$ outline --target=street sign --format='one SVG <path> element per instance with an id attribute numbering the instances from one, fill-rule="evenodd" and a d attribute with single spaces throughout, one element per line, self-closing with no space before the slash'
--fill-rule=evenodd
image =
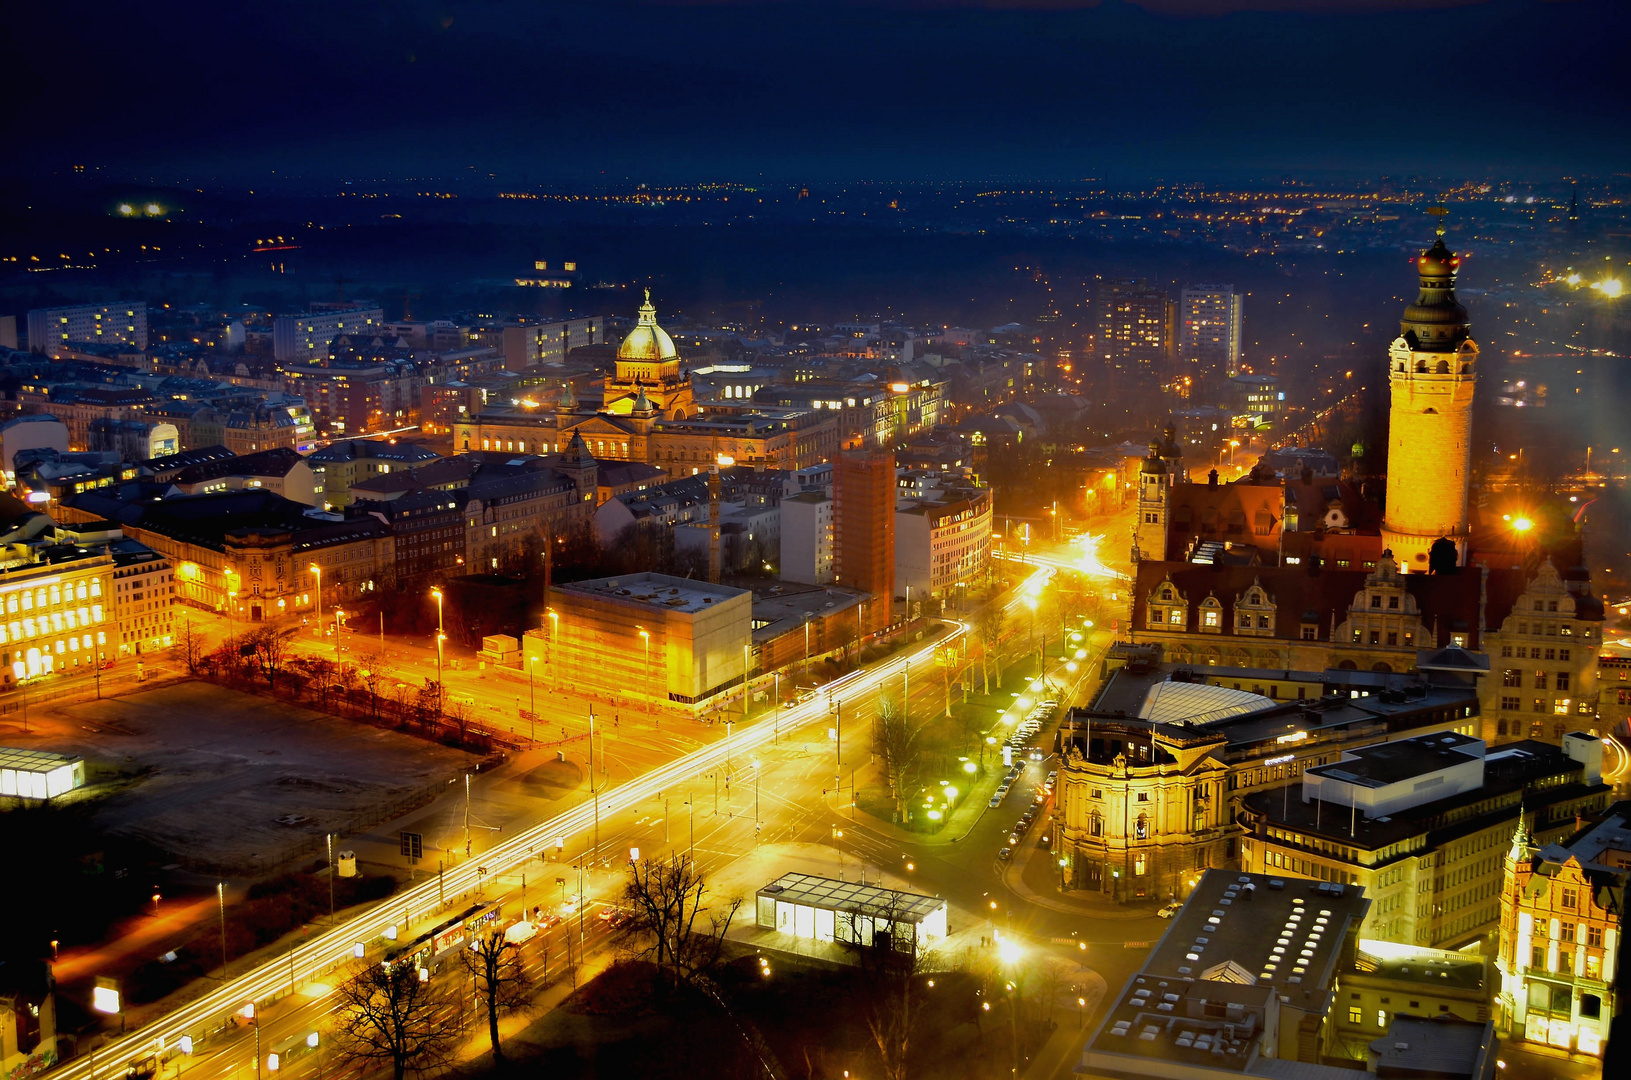
<path id="1" fill-rule="evenodd" d="M 402 856 L 417 861 L 423 857 L 422 834 L 414 832 L 400 832 L 400 848 Z"/>

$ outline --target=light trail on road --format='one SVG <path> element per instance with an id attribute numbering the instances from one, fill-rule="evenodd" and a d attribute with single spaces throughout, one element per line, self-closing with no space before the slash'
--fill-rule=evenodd
<path id="1" fill-rule="evenodd" d="M 738 755 L 746 753 L 774 740 L 783 728 L 793 729 L 825 719 L 836 693 L 861 694 L 876 691 L 909 666 L 932 660 L 937 649 L 967 633 L 966 624 L 948 619 L 949 632 L 916 651 L 868 670 L 853 672 L 820 688 L 819 693 L 793 707 L 770 712 L 721 740 L 676 759 L 618 787 L 601 792 L 598 797 L 528 829 L 482 854 L 451 868 L 273 960 L 261 964 L 214 991 L 98 1048 L 93 1059 L 77 1058 L 49 1072 L 63 1080 L 94 1080 L 114 1074 L 121 1078 L 128 1064 L 175 1044 L 181 1036 L 206 1034 L 248 1003 L 278 996 L 336 968 L 377 946 L 390 927 L 399 927 L 399 940 L 411 940 L 412 919 L 442 913 L 446 896 L 462 894 L 521 866 L 593 828 L 598 817 L 612 815 L 692 779 Z M 1021 602 L 1027 588 L 1052 575 L 1052 568 L 1040 568 L 1005 606 L 1011 608 Z M 601 853 L 591 848 L 583 857 L 592 858 Z"/>

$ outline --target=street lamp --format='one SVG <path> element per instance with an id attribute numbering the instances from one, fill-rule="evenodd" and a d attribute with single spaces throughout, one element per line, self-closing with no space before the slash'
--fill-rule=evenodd
<path id="1" fill-rule="evenodd" d="M 655 691 L 651 674 L 650 659 L 650 632 L 643 628 L 637 627 L 638 633 L 643 640 L 644 654 L 644 674 L 647 685 L 646 689 L 648 701 L 648 720 L 653 715 L 653 702 Z"/>
<path id="2" fill-rule="evenodd" d="M 442 714 L 443 682 L 443 643 L 446 635 L 439 630 L 436 637 L 437 649 L 437 668 L 438 676 L 437 680 L 438 692 L 438 716 Z"/>
<path id="3" fill-rule="evenodd" d="M 548 660 L 548 664 L 555 690 L 559 690 L 560 682 L 557 668 L 558 660 L 558 638 L 559 614 L 552 609 L 546 608 L 546 613 L 551 622 L 550 650 Z"/>
<path id="4" fill-rule="evenodd" d="M 316 608 L 316 625 L 317 635 L 321 638 L 322 630 L 322 610 L 321 606 L 322 568 L 315 562 L 309 565 L 309 572 L 315 575 L 317 583 L 315 588 Z"/>
<path id="5" fill-rule="evenodd" d="M 437 604 L 438 610 L 438 633 L 444 632 L 443 617 L 443 594 L 440 587 L 431 587 L 430 592 Z"/>

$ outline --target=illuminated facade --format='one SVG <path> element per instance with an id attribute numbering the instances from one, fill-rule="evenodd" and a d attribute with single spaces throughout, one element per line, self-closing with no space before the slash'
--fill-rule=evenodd
<path id="1" fill-rule="evenodd" d="M 109 654 L 108 632 L 115 631 L 108 608 L 114 565 L 111 555 L 86 553 L 70 561 L 34 562 L 0 571 L 0 602 L 4 607 L 4 623 L 0 623 L 0 662 L 4 663 L 4 680 L 7 685 L 44 675 L 85 670 Z"/>
<path id="2" fill-rule="evenodd" d="M 1367 938 L 1399 945 L 1454 949 L 1480 947 L 1496 935 L 1502 886 L 1502 854 L 1524 809 L 1543 838 L 1563 838 L 1576 828 L 1577 815 L 1602 811 L 1612 795 L 1600 778 L 1600 752 L 1591 754 L 1591 739 L 1573 738 L 1565 748 L 1531 741 L 1487 750 L 1483 741 L 1465 733 L 1471 721 L 1460 730 L 1391 741 L 1344 752 L 1340 761 L 1306 770 L 1299 790 L 1258 792 L 1245 801 L 1242 814 L 1252 833 L 1242 842 L 1242 870 L 1361 885 L 1373 903 L 1362 931 Z"/>
<path id="3" fill-rule="evenodd" d="M 1404 311 L 1400 334 L 1389 348 L 1388 365 L 1391 394 L 1386 512 L 1382 527 L 1383 540 L 1406 572 L 1427 572 L 1431 549 L 1442 537 L 1454 545 L 1456 564 L 1465 560 L 1469 530 L 1468 501 L 1472 408 L 1479 348 L 1470 337 L 1467 310 L 1456 301 L 1454 290 L 1460 259 L 1445 247 L 1442 226 L 1435 244 L 1416 259 L 1420 287 L 1417 300 Z"/>
<path id="4" fill-rule="evenodd" d="M 620 345 L 617 351 L 615 373 L 606 379 L 602 409 L 615 414 L 626 414 L 635 408 L 642 393 L 656 413 L 664 419 L 684 420 L 696 411 L 689 373 L 684 370 L 672 339 L 656 322 L 656 312 L 647 289 L 644 302 L 639 310 L 637 324 Z"/>
<path id="5" fill-rule="evenodd" d="M 1251 836 L 1242 826 L 1247 799 L 1264 791 L 1278 806 L 1284 790 L 1308 770 L 1340 760 L 1345 752 L 1406 732 L 1469 731 L 1476 725 L 1473 688 L 1452 682 L 1400 700 L 1348 687 L 1351 678 L 1340 671 L 1291 672 L 1241 669 L 1206 684 L 1169 682 L 1117 672 L 1090 711 L 1073 710 L 1066 722 L 1059 776 L 1057 856 L 1067 862 L 1062 877 L 1074 888 L 1100 892 L 1118 900 L 1182 897 L 1205 868 L 1238 866 L 1263 872 L 1261 862 L 1245 863 L 1240 845 Z M 1199 690 L 1194 707 L 1176 705 L 1190 689 Z M 1305 687 L 1288 686 L 1284 675 L 1300 676 Z M 1355 672 L 1353 686 L 1362 686 L 1367 675 Z M 1248 692 L 1229 694 L 1229 682 Z"/>
<path id="6" fill-rule="evenodd" d="M 1631 803 L 1621 802 L 1598 820 L 1562 843 L 1538 844 L 1524 820 L 1516 831 L 1504 863 L 1499 953 L 1496 961 L 1502 983 L 1497 1007 L 1502 1037 L 1600 1056 L 1617 1008 L 1615 1000 L 1616 959 L 1621 947 L 1623 902 L 1631 872 Z"/>
<path id="7" fill-rule="evenodd" d="M 1242 317 L 1242 297 L 1231 284 L 1197 284 L 1181 290 L 1179 357 L 1183 371 L 1218 384 L 1221 377 L 1232 377 L 1239 374 L 1241 351 Z"/>
<path id="8" fill-rule="evenodd" d="M 1482 686 L 1483 737 L 1491 743 L 1525 737 L 1557 743 L 1567 730 L 1585 728 L 1594 735 L 1613 726 L 1597 720 L 1601 697 L 1598 670 L 1604 611 L 1601 600 L 1590 593 L 1587 582 L 1566 582 L 1548 558 L 1502 620 L 1484 636 L 1492 670 Z"/>

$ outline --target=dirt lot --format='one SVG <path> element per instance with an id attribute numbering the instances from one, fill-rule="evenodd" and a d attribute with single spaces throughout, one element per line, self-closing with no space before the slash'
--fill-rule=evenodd
<path id="1" fill-rule="evenodd" d="M 68 705 L 41 719 L 41 748 L 85 755 L 95 775 L 109 770 L 137 776 L 97 806 L 97 823 L 110 831 L 143 839 L 175 854 L 183 865 L 253 874 L 324 848 L 324 833 L 352 834 L 396 815 L 475 761 L 474 756 L 392 732 L 342 720 L 291 705 L 195 681 L 119 698 Z"/>

